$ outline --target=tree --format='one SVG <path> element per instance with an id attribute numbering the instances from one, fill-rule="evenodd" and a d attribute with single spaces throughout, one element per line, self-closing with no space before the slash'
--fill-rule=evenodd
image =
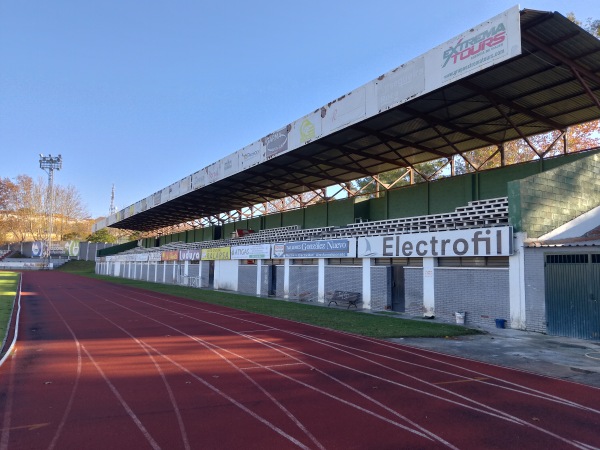
<path id="1" fill-rule="evenodd" d="M 49 202 L 47 184 L 41 176 L 36 180 L 27 175 L 18 175 L 13 181 L 7 178 L 0 180 L 0 239 L 6 242 L 22 242 L 30 240 L 42 240 L 47 239 Z M 91 226 L 88 213 L 82 203 L 78 192 L 73 186 L 63 187 L 55 184 L 53 199 L 53 233 L 52 240 L 60 240 L 65 234 L 73 234 L 81 236 L 88 234 Z"/>
<path id="2" fill-rule="evenodd" d="M 567 18 L 584 29 L 591 34 L 597 38 L 600 38 L 600 20 L 595 20 L 591 18 L 587 18 L 584 23 L 578 20 L 573 12 L 569 12 L 567 15 Z"/>
<path id="3" fill-rule="evenodd" d="M 443 169 L 448 166 L 450 160 L 444 159 L 435 160 L 417 164 L 412 168 L 400 168 L 379 174 L 373 177 L 367 177 L 356 180 L 351 183 L 352 187 L 359 196 L 377 197 L 379 192 L 386 190 L 416 183 L 438 179 L 444 176 Z"/>
<path id="4" fill-rule="evenodd" d="M 85 240 L 89 242 L 96 242 L 100 243 L 102 242 L 111 243 L 115 243 L 118 238 L 111 234 L 111 231 L 107 228 L 103 228 L 87 236 Z"/>

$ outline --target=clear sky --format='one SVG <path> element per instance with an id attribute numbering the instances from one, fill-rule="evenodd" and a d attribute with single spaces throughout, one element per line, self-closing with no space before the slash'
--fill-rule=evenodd
<path id="1" fill-rule="evenodd" d="M 406 2 L 398 0 L 292 1 L 257 0 L 253 1 L 151 0 L 0 0 L 0 176 L 13 178 L 20 174 L 47 177 L 39 167 L 39 153 L 63 156 L 63 169 L 55 174 L 55 183 L 76 186 L 92 218 L 108 214 L 112 184 L 116 190 L 116 207 L 120 209 L 134 203 L 266 135 L 517 4 L 513 1 L 499 0 L 427 0 Z M 520 3 L 521 8 L 574 13 L 579 20 L 600 19 L 598 0 L 532 1 Z"/>

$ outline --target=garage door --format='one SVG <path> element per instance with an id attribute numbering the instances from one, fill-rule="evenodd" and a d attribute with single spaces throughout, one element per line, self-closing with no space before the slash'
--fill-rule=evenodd
<path id="1" fill-rule="evenodd" d="M 556 255 L 546 255 L 545 268 L 545 289 L 547 324 L 548 334 L 600 341 L 600 254 L 558 254 Z"/>

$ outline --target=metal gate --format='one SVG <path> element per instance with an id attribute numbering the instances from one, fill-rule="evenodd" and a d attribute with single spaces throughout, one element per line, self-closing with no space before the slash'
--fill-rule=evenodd
<path id="1" fill-rule="evenodd" d="M 396 265 L 391 265 L 392 273 L 392 311 L 405 312 L 405 285 L 404 270 L 404 266 Z"/>
<path id="2" fill-rule="evenodd" d="M 547 327 L 548 334 L 592 340 L 600 340 L 600 254 L 561 254 L 559 255 L 546 255 L 545 268 L 545 288 Z"/>

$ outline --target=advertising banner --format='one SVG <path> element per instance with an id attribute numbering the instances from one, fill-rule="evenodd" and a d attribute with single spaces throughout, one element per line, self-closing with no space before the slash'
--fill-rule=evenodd
<path id="1" fill-rule="evenodd" d="M 161 196 L 160 194 L 161 202 L 161 203 L 165 203 L 169 201 L 170 189 L 171 188 L 167 187 L 161 190 Z"/>
<path id="2" fill-rule="evenodd" d="M 179 256 L 179 251 L 175 250 L 171 250 L 167 251 L 162 251 L 161 254 L 161 260 L 164 261 L 174 261 L 178 260 Z"/>
<path id="3" fill-rule="evenodd" d="M 72 241 L 67 241 L 65 244 L 65 251 L 68 255 L 70 257 L 75 257 L 79 255 L 79 241 L 75 240 L 70 240 Z"/>
<path id="4" fill-rule="evenodd" d="M 180 182 L 175 182 L 168 187 L 169 193 L 169 200 L 176 198 L 180 195 Z"/>
<path id="5" fill-rule="evenodd" d="M 215 248 L 202 249 L 202 253 L 201 258 L 203 260 L 230 260 L 231 258 L 230 247 L 219 247 Z"/>
<path id="6" fill-rule="evenodd" d="M 203 187 L 206 186 L 207 182 L 207 175 L 206 168 L 204 168 L 192 174 L 192 189 L 198 189 Z"/>
<path id="7" fill-rule="evenodd" d="M 34 241 L 32 244 L 32 256 L 35 257 L 41 257 L 44 253 L 44 243 L 41 241 Z"/>
<path id="8" fill-rule="evenodd" d="M 489 256 L 508 256 L 513 254 L 512 241 L 512 227 L 496 227 L 494 228 L 487 228 L 421 233 L 386 236 L 378 236 L 358 238 L 358 257 L 376 258 L 381 257 L 436 257 Z"/>
<path id="9" fill-rule="evenodd" d="M 223 178 L 222 166 L 221 165 L 221 160 L 220 160 L 206 167 L 207 179 L 207 184 L 215 183 L 216 182 Z"/>
<path id="10" fill-rule="evenodd" d="M 272 244 L 272 258 L 352 258 L 356 256 L 356 238 L 349 238 L 347 239 L 341 239 L 295 242 L 276 244 Z"/>
<path id="11" fill-rule="evenodd" d="M 379 111 L 383 111 L 415 98 L 425 90 L 425 68 L 424 57 L 421 56 L 386 74 L 376 81 L 377 91 L 377 103 Z"/>
<path id="12" fill-rule="evenodd" d="M 235 174 L 239 172 L 239 168 L 238 153 L 236 152 L 222 159 L 221 160 L 221 165 L 223 173 L 223 178 L 225 178 Z"/>
<path id="13" fill-rule="evenodd" d="M 266 155 L 267 160 L 286 152 L 289 150 L 289 132 L 292 126 L 289 126 L 270 134 L 262 139 L 265 147 Z"/>
<path id="14" fill-rule="evenodd" d="M 179 181 L 179 194 L 182 195 L 187 193 L 191 191 L 192 181 L 192 177 L 191 175 L 186 177 Z"/>
<path id="15" fill-rule="evenodd" d="M 429 91 L 462 78 L 520 54 L 521 50 L 520 21 L 520 14 L 518 4 L 512 8 L 446 42 L 426 54 Z"/>
<path id="16" fill-rule="evenodd" d="M 240 169 L 242 170 L 256 165 L 264 161 L 263 154 L 263 146 L 261 141 L 257 141 L 239 150 L 238 158 Z"/>
<path id="17" fill-rule="evenodd" d="M 289 134 L 289 140 L 292 150 L 320 137 L 322 133 L 321 124 L 322 119 L 320 109 L 294 122 L 291 130 Z"/>
<path id="18" fill-rule="evenodd" d="M 148 253 L 148 261 L 152 262 L 156 262 L 161 261 L 162 256 L 161 252 L 152 252 Z"/>
<path id="19" fill-rule="evenodd" d="M 332 102 L 325 107 L 321 108 L 322 126 L 323 134 L 328 134 L 345 126 L 358 122 L 366 116 L 366 88 L 363 86 Z"/>
<path id="20" fill-rule="evenodd" d="M 200 260 L 201 258 L 201 253 L 200 249 L 188 249 L 184 250 L 180 250 L 179 253 L 179 260 L 182 261 L 193 261 Z"/>
<path id="21" fill-rule="evenodd" d="M 231 247 L 231 259 L 270 259 L 271 249 L 271 244 L 255 244 L 257 245 L 239 246 L 235 246 Z"/>

